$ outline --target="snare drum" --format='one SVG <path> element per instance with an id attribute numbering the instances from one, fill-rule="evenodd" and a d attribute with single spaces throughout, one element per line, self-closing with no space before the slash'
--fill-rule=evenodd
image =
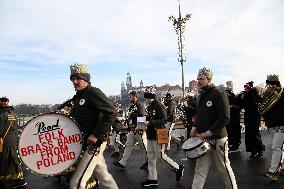
<path id="1" fill-rule="evenodd" d="M 182 148 L 184 150 L 185 156 L 189 159 L 196 159 L 203 156 L 204 155 L 211 149 L 210 144 L 203 139 L 202 139 L 198 137 L 192 137 L 194 138 L 190 138 L 183 143 Z"/>
<path id="2" fill-rule="evenodd" d="M 19 140 L 18 149 L 18 153 L 23 163 L 26 167 L 32 171 L 41 175 L 48 176 L 56 175 L 62 173 L 72 167 L 76 163 L 80 156 L 82 151 L 82 135 L 76 122 L 72 119 L 67 116 L 57 113 L 46 113 L 38 116 L 29 121 L 25 126 L 20 136 Z"/>

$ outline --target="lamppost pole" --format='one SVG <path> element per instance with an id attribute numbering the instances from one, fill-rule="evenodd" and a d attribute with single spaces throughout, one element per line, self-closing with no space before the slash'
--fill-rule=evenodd
<path id="1" fill-rule="evenodd" d="M 185 96 L 185 92 L 184 81 L 184 72 L 183 61 L 184 63 L 183 56 L 183 50 L 182 35 L 182 30 L 180 25 L 179 29 L 179 33 L 180 47 L 181 47 L 180 50 L 180 60 L 182 71 L 182 87 L 183 97 Z M 181 15 L 180 4 L 180 0 L 179 1 L 179 22 L 181 19 Z"/>
<path id="2" fill-rule="evenodd" d="M 183 53 L 184 47 L 183 43 L 185 28 L 186 21 L 190 19 L 191 15 L 192 14 L 187 14 L 183 19 L 181 16 L 180 0 L 178 0 L 179 4 L 179 16 L 177 20 L 173 15 L 169 17 L 169 21 L 172 21 L 173 23 L 173 25 L 177 35 L 178 35 L 178 47 L 179 51 L 178 60 L 180 62 L 182 70 L 182 86 L 183 98 L 185 95 L 184 76 L 184 69 L 183 65 L 186 60 L 184 55 Z"/>

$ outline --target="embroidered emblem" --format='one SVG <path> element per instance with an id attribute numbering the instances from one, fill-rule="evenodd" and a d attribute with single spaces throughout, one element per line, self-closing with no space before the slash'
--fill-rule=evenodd
<path id="1" fill-rule="evenodd" d="M 208 106 L 206 107 L 211 107 L 213 103 L 211 102 L 213 101 L 207 101 L 206 105 Z"/>
<path id="2" fill-rule="evenodd" d="M 79 102 L 80 105 L 83 105 L 85 103 L 85 99 L 81 99 Z"/>

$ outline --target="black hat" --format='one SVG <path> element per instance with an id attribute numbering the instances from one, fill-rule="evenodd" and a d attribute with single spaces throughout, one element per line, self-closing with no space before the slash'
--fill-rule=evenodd
<path id="1" fill-rule="evenodd" d="M 151 99 L 155 99 L 156 96 L 155 93 L 156 90 L 154 86 L 147 86 L 145 89 L 144 96 L 145 100 L 147 98 Z"/>
<path id="2" fill-rule="evenodd" d="M 1 96 L 0 101 L 5 102 L 9 102 L 9 99 L 6 97 L 2 97 Z"/>
<path id="3" fill-rule="evenodd" d="M 253 83 L 255 82 L 251 81 L 249 82 L 247 82 L 244 86 L 245 88 L 252 89 L 253 87 Z"/>
<path id="4" fill-rule="evenodd" d="M 137 92 L 138 91 L 130 91 L 129 94 L 129 96 L 137 96 L 138 97 L 139 96 Z"/>
<path id="5" fill-rule="evenodd" d="M 169 93 L 170 92 L 166 93 L 166 98 L 171 98 L 173 96 Z"/>
<path id="6" fill-rule="evenodd" d="M 76 64 L 78 63 L 75 64 L 70 66 L 71 75 L 70 76 L 70 80 L 74 79 L 72 78 L 77 78 L 82 79 L 88 82 L 90 82 L 90 77 L 91 79 L 89 72 L 88 74 L 88 69 L 86 65 L 84 64 Z"/>

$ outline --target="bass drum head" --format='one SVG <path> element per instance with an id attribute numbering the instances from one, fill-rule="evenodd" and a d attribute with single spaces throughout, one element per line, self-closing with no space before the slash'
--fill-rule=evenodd
<path id="1" fill-rule="evenodd" d="M 20 136 L 19 140 L 18 149 L 18 153 L 24 165 L 33 172 L 37 173 L 41 175 L 50 176 L 58 174 L 64 171 L 69 169 L 79 158 L 81 154 L 82 150 L 82 134 L 76 122 L 70 118 L 64 115 L 56 113 L 48 113 L 46 114 L 42 114 L 34 118 L 27 123 L 24 128 Z"/>

